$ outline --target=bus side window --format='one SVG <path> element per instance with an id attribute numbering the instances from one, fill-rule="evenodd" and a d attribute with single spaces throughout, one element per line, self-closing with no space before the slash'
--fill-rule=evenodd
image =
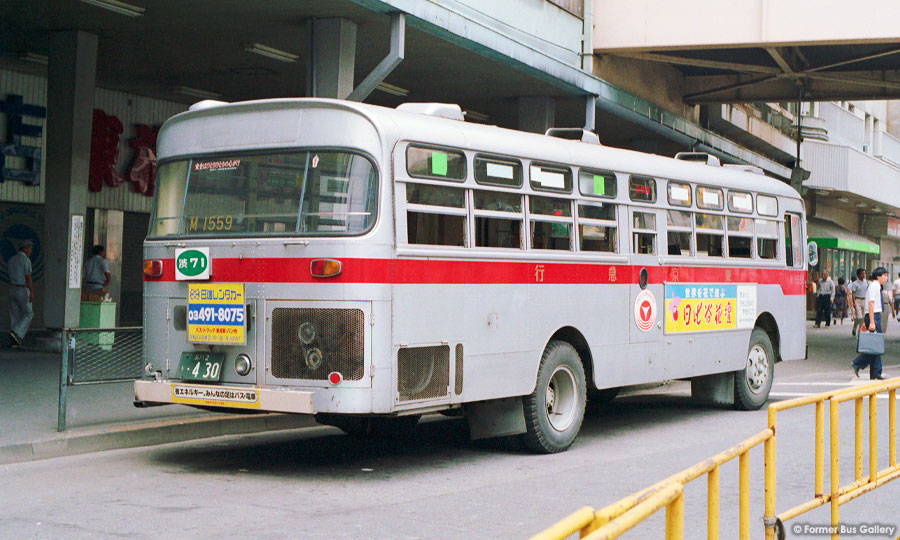
<path id="1" fill-rule="evenodd" d="M 521 195 L 506 192 L 474 190 L 475 236 L 475 247 L 488 247 L 522 249 L 521 233 L 523 221 Z"/>
<path id="2" fill-rule="evenodd" d="M 749 218 L 733 217 L 726 217 L 727 225 L 727 230 L 728 256 L 734 258 L 752 258 L 753 234 L 753 220 Z"/>
<path id="3" fill-rule="evenodd" d="M 668 255 L 683 256 L 691 256 L 692 221 L 692 217 L 691 212 L 675 210 L 667 210 L 667 233 Z M 685 196 L 689 202 L 690 198 L 690 192 L 689 188 L 680 188 L 669 182 L 670 201 L 673 199 L 671 193 L 674 191 L 677 197 L 682 191 L 687 194 Z"/>
<path id="4" fill-rule="evenodd" d="M 697 232 L 697 256 L 724 257 L 723 242 L 724 238 L 723 225 L 723 216 L 715 214 L 695 213 Z"/>
<path id="5" fill-rule="evenodd" d="M 407 243 L 421 245 L 440 245 L 464 247 L 466 238 L 465 192 L 461 189 L 438 186 L 414 184 L 406 184 L 407 214 Z"/>
<path id="6" fill-rule="evenodd" d="M 785 234 L 784 238 L 786 262 L 787 266 L 798 268 L 803 267 L 801 234 L 800 227 L 800 216 L 793 214 L 785 214 L 785 220 L 784 224 Z"/>
<path id="7" fill-rule="evenodd" d="M 529 196 L 531 247 L 535 249 L 562 250 L 567 251 L 571 250 L 572 212 L 570 200 L 545 197 Z"/>
<path id="8" fill-rule="evenodd" d="M 756 222 L 757 254 L 760 259 L 777 259 L 778 230 L 778 225 L 777 221 L 757 219 Z"/>
<path id="9" fill-rule="evenodd" d="M 604 252 L 613 253 L 617 252 L 616 228 L 616 205 L 608 203 L 578 204 L 578 213 L 579 221 L 578 228 L 579 250 L 583 252 Z"/>
<path id="10" fill-rule="evenodd" d="M 652 213 L 634 211 L 633 216 L 633 244 L 632 248 L 634 254 L 647 254 L 652 255 L 656 254 L 656 216 Z"/>

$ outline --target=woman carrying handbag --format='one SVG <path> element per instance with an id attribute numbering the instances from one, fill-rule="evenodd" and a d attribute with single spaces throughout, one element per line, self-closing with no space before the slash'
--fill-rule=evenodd
<path id="1" fill-rule="evenodd" d="M 871 280 L 865 298 L 865 321 L 860 330 L 857 350 L 861 353 L 851 363 L 855 375 L 859 377 L 859 370 L 869 366 L 870 380 L 881 380 L 886 378 L 882 375 L 882 363 L 881 356 L 884 351 L 884 336 L 882 332 L 881 319 L 883 308 L 883 296 L 880 291 L 887 280 L 887 269 L 878 266 L 871 274 Z M 864 331 L 867 327 L 868 333 Z"/>

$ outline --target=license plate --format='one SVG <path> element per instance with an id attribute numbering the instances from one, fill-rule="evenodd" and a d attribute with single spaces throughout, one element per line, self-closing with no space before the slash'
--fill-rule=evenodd
<path id="1" fill-rule="evenodd" d="M 186 381 L 211 382 L 218 382 L 220 379 L 222 366 L 225 354 L 221 353 L 197 352 L 185 352 L 181 354 L 179 368 L 179 372 L 181 380 Z"/>

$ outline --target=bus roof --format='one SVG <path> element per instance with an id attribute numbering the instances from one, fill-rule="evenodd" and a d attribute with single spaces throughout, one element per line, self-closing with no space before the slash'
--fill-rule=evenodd
<path id="1" fill-rule="evenodd" d="M 663 156 L 563 139 L 488 125 L 472 123 L 356 102 L 322 98 L 285 98 L 250 101 L 226 104 L 209 103 L 170 119 L 167 124 L 188 120 L 198 115 L 223 114 L 254 111 L 265 112 L 278 109 L 330 108 L 356 113 L 368 119 L 381 133 L 389 150 L 400 140 L 437 145 L 466 150 L 561 164 L 595 168 L 621 173 L 645 175 L 665 179 L 712 185 L 733 189 L 767 193 L 800 200 L 800 195 L 786 183 L 770 177 L 733 168 L 713 166 L 702 163 L 682 161 Z"/>

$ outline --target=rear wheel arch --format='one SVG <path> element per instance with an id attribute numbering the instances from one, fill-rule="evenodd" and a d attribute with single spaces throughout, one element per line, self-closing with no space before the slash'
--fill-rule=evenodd
<path id="1" fill-rule="evenodd" d="M 586 382 L 588 389 L 596 389 L 594 381 L 594 363 L 590 348 L 586 339 L 580 331 L 570 325 L 559 329 L 547 340 L 544 351 L 552 341 L 560 341 L 568 343 L 576 350 L 581 360 L 585 375 Z"/>
<path id="2" fill-rule="evenodd" d="M 778 325 L 773 315 L 768 312 L 762 312 L 757 318 L 754 328 L 761 328 L 768 336 L 772 346 L 776 362 L 780 362 L 782 359 L 780 352 L 780 334 Z"/>

